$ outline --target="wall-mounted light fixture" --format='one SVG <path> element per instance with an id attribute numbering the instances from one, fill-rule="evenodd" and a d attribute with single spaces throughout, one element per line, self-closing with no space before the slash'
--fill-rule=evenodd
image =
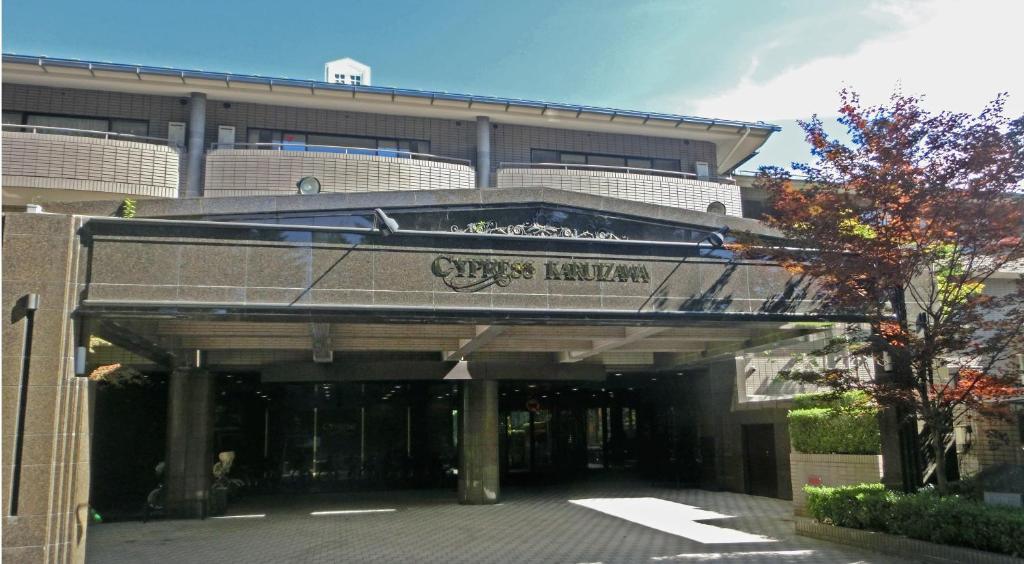
<path id="1" fill-rule="evenodd" d="M 314 195 L 320 193 L 321 185 L 318 179 L 312 176 L 307 176 L 299 180 L 296 184 L 299 194 L 304 195 Z"/>
<path id="2" fill-rule="evenodd" d="M 74 363 L 76 376 L 85 376 L 86 374 L 87 347 L 83 346 L 79 346 L 75 348 Z"/>
<path id="3" fill-rule="evenodd" d="M 385 236 L 398 232 L 400 228 L 398 222 L 389 216 L 380 208 L 374 208 L 374 227 L 380 231 Z"/>
<path id="4" fill-rule="evenodd" d="M 722 247 L 725 243 L 725 237 L 730 232 L 730 228 L 727 225 L 717 230 L 708 234 L 701 242 L 706 242 L 717 248 Z"/>

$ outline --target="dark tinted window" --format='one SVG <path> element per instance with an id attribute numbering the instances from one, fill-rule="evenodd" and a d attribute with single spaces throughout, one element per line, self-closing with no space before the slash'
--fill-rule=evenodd
<path id="1" fill-rule="evenodd" d="M 531 163 L 555 163 L 560 162 L 558 152 L 554 151 L 538 149 L 533 149 L 531 152 Z"/>
<path id="2" fill-rule="evenodd" d="M 548 149 L 531 149 L 531 163 L 557 163 L 617 167 L 626 167 L 672 171 L 681 171 L 680 161 L 673 159 L 651 158 L 640 156 L 628 156 L 571 152 Z"/>

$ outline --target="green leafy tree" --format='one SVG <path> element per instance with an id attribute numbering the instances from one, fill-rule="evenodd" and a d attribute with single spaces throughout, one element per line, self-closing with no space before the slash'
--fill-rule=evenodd
<path id="1" fill-rule="evenodd" d="M 969 410 L 996 416 L 1007 411 L 1006 399 L 1021 394 L 1014 355 L 1024 352 L 1024 284 L 1020 275 L 1012 292 L 997 297 L 983 291 L 993 277 L 1024 270 L 1024 201 L 1021 188 L 1024 177 L 1024 117 L 1011 122 L 1003 113 L 1004 99 L 1000 95 L 979 114 L 925 111 L 918 98 L 895 93 L 885 105 L 865 106 L 854 93 L 842 91 L 839 122 L 847 127 L 848 142 L 829 136 L 817 116 L 801 124 L 816 162 L 793 165 L 807 180 L 797 190 L 788 172 L 774 166 L 760 169 L 756 184 L 768 190 L 771 212 L 764 220 L 789 240 L 786 246 L 749 240 L 736 246 L 743 254 L 780 261 L 788 270 L 810 276 L 818 285 L 827 309 L 864 314 L 866 321 L 829 342 L 817 355 L 850 353 L 857 362 L 885 364 L 891 368 L 868 382 L 855 367 L 829 367 L 815 362 L 783 376 L 840 391 L 862 389 L 881 405 L 924 421 L 939 491 L 946 491 L 946 441 L 958 417 Z"/>

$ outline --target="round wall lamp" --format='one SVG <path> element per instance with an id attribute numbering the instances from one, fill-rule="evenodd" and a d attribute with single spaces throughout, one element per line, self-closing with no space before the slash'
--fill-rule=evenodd
<path id="1" fill-rule="evenodd" d="M 312 195 L 320 193 L 321 185 L 318 179 L 312 176 L 307 176 L 299 180 L 296 184 L 299 194 L 304 195 Z"/>

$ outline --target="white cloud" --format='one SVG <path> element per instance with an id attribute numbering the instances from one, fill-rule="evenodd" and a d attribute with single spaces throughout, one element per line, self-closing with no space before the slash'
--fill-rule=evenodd
<path id="1" fill-rule="evenodd" d="M 1020 24 L 1024 19 L 1024 2 L 1018 0 L 984 1 L 931 0 L 924 2 L 903 1 L 868 5 L 866 9 L 874 18 L 895 18 L 899 23 L 896 31 L 865 41 L 846 54 L 813 58 L 764 80 L 753 79 L 758 64 L 770 56 L 770 44 L 751 56 L 750 66 L 735 86 L 682 106 L 676 110 L 693 115 L 757 121 L 769 121 L 809 117 L 813 112 L 824 116 L 835 115 L 838 104 L 837 91 L 846 86 L 856 90 L 867 104 L 883 102 L 898 85 L 907 94 L 924 94 L 928 108 L 976 112 L 999 92 L 1009 92 L 1008 115 L 1024 114 L 1024 46 Z"/>

